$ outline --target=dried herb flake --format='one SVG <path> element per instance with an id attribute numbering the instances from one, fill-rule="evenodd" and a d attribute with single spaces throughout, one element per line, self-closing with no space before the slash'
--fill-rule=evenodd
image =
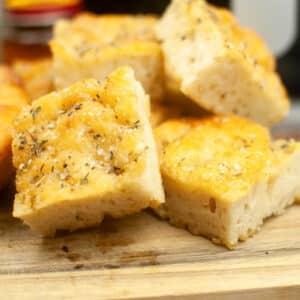
<path id="1" fill-rule="evenodd" d="M 41 106 L 38 106 L 38 107 L 31 111 L 33 121 L 35 121 L 35 120 L 37 116 L 41 110 Z"/>
<path id="2" fill-rule="evenodd" d="M 80 184 L 83 185 L 87 184 L 89 182 L 88 178 L 89 174 L 88 172 L 80 181 Z"/>

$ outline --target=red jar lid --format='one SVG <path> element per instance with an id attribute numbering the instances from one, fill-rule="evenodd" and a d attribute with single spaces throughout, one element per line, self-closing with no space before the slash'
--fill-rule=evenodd
<path id="1" fill-rule="evenodd" d="M 82 1 L 78 0 L 64 0 L 60 1 L 54 0 L 44 0 L 40 1 L 32 0 L 7 0 L 5 4 L 5 18 L 7 25 L 11 26 L 22 27 L 44 27 L 50 26 L 57 20 L 63 18 L 69 18 L 81 11 L 83 6 Z"/>

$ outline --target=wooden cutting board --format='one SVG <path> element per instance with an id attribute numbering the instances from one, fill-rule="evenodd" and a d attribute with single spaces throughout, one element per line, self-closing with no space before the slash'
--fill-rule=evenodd
<path id="1" fill-rule="evenodd" d="M 171 299 L 209 299 L 242 300 L 262 299 L 266 300 L 300 299 L 300 206 L 291 207 L 285 215 L 268 220 L 260 233 L 253 238 L 241 244 L 233 251 L 214 245 L 205 239 L 193 236 L 183 230 L 173 228 L 150 213 L 146 212 L 119 220 L 106 220 L 102 227 L 76 233 L 63 235 L 53 239 L 43 239 L 33 233 L 19 221 L 11 217 L 11 210 L 7 201 L 1 198 L 0 213 L 0 299 L 44 300 L 49 299 Z"/>

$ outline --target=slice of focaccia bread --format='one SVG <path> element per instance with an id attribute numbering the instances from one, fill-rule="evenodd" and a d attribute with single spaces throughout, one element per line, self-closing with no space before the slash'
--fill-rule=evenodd
<path id="1" fill-rule="evenodd" d="M 4 187 L 12 177 L 13 169 L 11 157 L 11 129 L 12 121 L 16 115 L 20 110 L 22 106 L 26 105 L 28 101 L 28 97 L 20 86 L 20 80 L 16 74 L 8 67 L 0 64 L 0 189 Z"/>
<path id="2" fill-rule="evenodd" d="M 74 230 L 99 224 L 105 215 L 118 217 L 137 212 L 144 208 L 157 206 L 165 200 L 159 169 L 159 165 L 153 136 L 148 117 L 148 99 L 141 86 L 135 79 L 132 69 L 124 67 L 113 72 L 103 84 L 99 84 L 94 78 L 79 82 L 64 90 L 47 95 L 33 102 L 32 106 L 24 109 L 14 122 L 13 151 L 13 161 L 17 171 L 16 185 L 17 193 L 15 198 L 13 215 L 24 220 L 30 227 L 44 235 L 52 235 L 58 230 Z"/>
<path id="3" fill-rule="evenodd" d="M 90 14 L 82 14 L 71 21 L 62 21 L 57 23 L 54 32 L 54 37 L 50 44 L 54 59 L 54 81 L 57 89 L 63 88 L 79 80 L 92 77 L 101 80 L 117 67 L 128 65 L 134 69 L 137 78 L 142 84 L 144 88 L 154 101 L 161 99 L 163 92 L 163 62 L 161 49 L 155 39 L 154 26 L 156 23 L 156 18 L 152 16 L 146 16 L 106 15 L 98 16 Z"/>
<path id="4" fill-rule="evenodd" d="M 13 67 L 15 71 L 21 78 L 25 89 L 27 93 L 31 100 L 34 100 L 51 92 L 54 90 L 53 80 L 52 59 L 50 58 L 44 58 L 42 59 L 25 61 L 27 60 L 19 60 L 13 63 Z"/>
<path id="5" fill-rule="evenodd" d="M 192 233 L 207 236 L 216 242 L 224 244 L 229 248 L 234 247 L 239 240 L 244 240 L 253 235 L 261 226 L 265 218 L 282 213 L 286 207 L 294 202 L 300 187 L 300 144 L 293 141 L 280 141 L 272 142 L 268 131 L 259 125 L 237 117 L 230 117 L 213 116 L 202 119 L 180 119 L 166 122 L 158 127 L 155 131 L 160 155 L 162 176 L 166 193 L 166 207 L 159 210 L 160 214 L 169 218 L 171 223 L 177 226 L 188 228 Z"/>
<path id="6" fill-rule="evenodd" d="M 267 47 L 262 39 L 253 31 L 247 28 L 243 28 L 239 26 L 237 21 L 233 14 L 226 9 L 215 7 L 210 5 L 209 7 L 214 11 L 222 24 L 222 30 L 228 29 L 225 31 L 233 37 L 230 38 L 240 42 L 239 46 L 241 49 L 246 47 L 248 52 L 258 63 L 262 65 L 267 69 L 271 71 L 275 71 L 275 60 L 273 56 Z M 182 93 L 180 89 L 180 80 L 168 72 L 167 73 L 165 86 L 166 90 L 166 98 L 170 99 L 172 103 L 182 105 L 186 107 L 190 107 L 190 111 L 197 112 L 196 117 L 200 116 L 199 114 L 200 106 L 198 112 L 195 106 L 198 105 Z"/>
<path id="7" fill-rule="evenodd" d="M 171 4 L 157 26 L 157 35 L 162 42 L 162 46 L 165 58 L 165 65 L 168 81 L 177 83 L 183 93 L 204 108 L 215 113 L 226 114 L 234 114 L 254 120 L 264 125 L 270 126 L 280 121 L 287 115 L 289 108 L 289 103 L 286 92 L 279 77 L 274 71 L 275 65 L 273 57 L 262 40 L 251 31 L 240 27 L 232 15 L 228 12 L 214 8 L 202 0 L 173 0 Z"/>

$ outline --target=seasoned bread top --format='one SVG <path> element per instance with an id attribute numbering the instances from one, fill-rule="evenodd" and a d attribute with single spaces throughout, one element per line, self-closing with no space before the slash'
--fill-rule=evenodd
<path id="1" fill-rule="evenodd" d="M 118 67 L 126 65 L 131 66 L 134 70 L 137 78 L 142 84 L 146 92 L 150 95 L 152 100 L 159 101 L 163 96 L 164 89 L 163 82 L 163 60 L 161 48 L 155 39 L 154 27 L 156 20 L 155 16 L 141 15 L 134 16 L 118 15 L 102 15 L 82 14 L 70 21 L 62 21 L 57 23 L 54 30 L 54 37 L 50 43 L 51 49 L 54 59 L 54 82 L 57 89 L 66 87 L 79 80 L 87 78 L 94 78 L 102 80 L 111 72 Z"/>
<path id="2" fill-rule="evenodd" d="M 173 0 L 163 17 L 156 26 L 156 31 L 158 38 L 164 41 L 167 40 L 168 45 L 164 44 L 165 47 L 171 47 L 177 45 L 181 48 L 181 44 L 187 44 L 182 55 L 186 61 L 193 57 L 194 64 L 191 64 L 197 72 L 199 65 L 203 67 L 208 64 L 218 57 L 233 52 L 253 66 L 259 66 L 269 70 L 274 70 L 275 66 L 275 62 L 272 54 L 267 47 L 264 41 L 255 33 L 251 30 L 240 26 L 235 18 L 228 10 L 219 8 L 209 5 L 203 0 Z M 178 64 L 179 68 L 187 72 L 191 65 Z M 169 58 L 171 65 L 175 66 L 175 56 Z M 198 53 L 195 58 L 193 53 Z M 197 39 L 200 42 L 196 43 Z M 188 45 L 192 46 L 189 49 Z"/>
<path id="3" fill-rule="evenodd" d="M 148 99 L 139 83 L 135 80 L 133 72 L 130 68 L 125 67 L 116 70 L 101 84 L 93 79 L 86 80 L 79 82 L 64 90 L 49 94 L 33 102 L 31 107 L 25 107 L 14 122 L 13 157 L 14 166 L 18 169 L 16 183 L 17 190 L 18 210 L 15 215 L 29 213 L 31 209 L 44 207 L 53 201 L 93 197 L 95 194 L 99 197 L 130 182 L 134 184 L 136 178 L 144 174 L 148 151 L 154 151 L 151 141 L 145 139 L 146 126 L 150 127 L 148 119 Z"/>
<path id="4" fill-rule="evenodd" d="M 226 9 L 208 5 L 211 10 L 218 18 L 224 32 L 232 42 L 236 44 L 236 47 L 246 51 L 250 57 L 253 57 L 255 64 L 259 64 L 270 71 L 274 71 L 276 66 L 276 62 L 271 52 L 263 39 L 254 31 L 248 28 L 241 27 L 236 18 L 230 11 Z"/>
<path id="5" fill-rule="evenodd" d="M 281 151 L 274 151 L 268 131 L 261 126 L 237 117 L 230 117 L 212 116 L 200 120 L 192 119 L 181 119 L 168 121 L 160 126 L 155 131 L 160 153 L 162 173 L 190 189 L 200 189 L 226 202 L 230 202 L 239 199 L 247 194 L 254 184 L 263 180 L 267 180 L 273 171 L 277 170 L 284 153 L 292 151 L 296 144 L 292 142 L 285 147 L 279 147 Z"/>
<path id="6" fill-rule="evenodd" d="M 51 46 L 62 45 L 70 50 L 70 54 L 81 56 L 86 55 L 91 52 L 98 52 L 104 47 L 116 47 L 125 44 L 135 42 L 151 42 L 155 41 L 154 25 L 156 24 L 156 18 L 153 16 L 146 16 L 107 15 L 99 16 L 88 13 L 84 13 L 70 21 L 63 20 L 58 22 L 55 26 L 54 33 L 55 39 L 51 42 Z"/>

